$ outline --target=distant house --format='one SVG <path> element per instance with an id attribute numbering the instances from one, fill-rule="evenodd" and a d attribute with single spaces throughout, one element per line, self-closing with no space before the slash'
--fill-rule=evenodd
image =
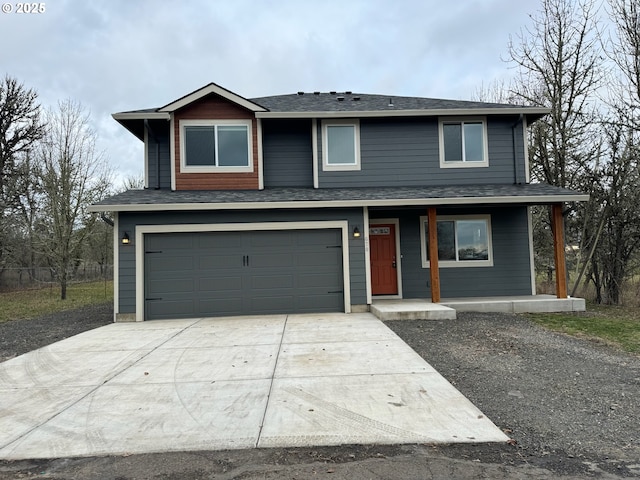
<path id="1" fill-rule="evenodd" d="M 500 104 L 337 92 L 315 92 L 247 99 L 212 83 L 162 107 L 116 113 L 112 117 L 144 143 L 145 189 L 127 191 L 92 206 L 93 211 L 115 212 L 115 320 L 142 320 L 249 314 L 365 311 L 379 298 L 439 300 L 452 297 L 535 296 L 530 206 L 551 204 L 555 223 L 558 298 L 566 297 L 562 232 L 562 203 L 586 200 L 584 194 L 543 184 L 530 183 L 526 136 L 527 127 L 547 113 L 548 109 Z"/>

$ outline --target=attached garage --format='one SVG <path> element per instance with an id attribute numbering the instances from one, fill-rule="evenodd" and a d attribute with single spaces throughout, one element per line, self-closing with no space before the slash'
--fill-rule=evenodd
<path id="1" fill-rule="evenodd" d="M 345 311 L 343 232 L 339 227 L 318 229 L 218 231 L 145 233 L 142 237 L 143 241 L 144 320 L 236 315 Z"/>

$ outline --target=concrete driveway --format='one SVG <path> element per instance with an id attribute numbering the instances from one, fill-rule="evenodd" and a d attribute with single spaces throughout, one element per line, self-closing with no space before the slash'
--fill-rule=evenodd
<path id="1" fill-rule="evenodd" d="M 0 459 L 18 459 L 176 451 L 378 443 L 503 442 L 509 439 L 471 403 L 376 317 L 366 314 L 287 315 L 165 321 L 114 324 L 92 330 L 0 364 Z"/>

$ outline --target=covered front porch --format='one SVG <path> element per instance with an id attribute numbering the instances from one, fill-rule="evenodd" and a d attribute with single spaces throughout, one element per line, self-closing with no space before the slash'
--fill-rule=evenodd
<path id="1" fill-rule="evenodd" d="M 428 299 L 375 299 L 370 306 L 370 311 L 383 321 L 392 320 L 441 320 L 456 319 L 456 312 L 489 312 L 510 313 L 573 312 L 586 311 L 585 299 L 572 297 L 560 298 L 554 295 L 527 295 L 523 296 L 506 296 L 458 298 L 442 298 L 439 303 L 435 303 Z"/>

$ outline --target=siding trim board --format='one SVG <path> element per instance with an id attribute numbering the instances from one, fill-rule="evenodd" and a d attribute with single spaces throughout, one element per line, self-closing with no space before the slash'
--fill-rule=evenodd
<path id="1" fill-rule="evenodd" d="M 371 268 L 370 264 L 371 260 L 369 240 L 369 230 L 370 224 L 369 211 L 368 207 L 364 206 L 363 209 L 363 221 L 365 253 L 365 273 L 366 301 L 368 305 L 372 305 L 372 291 L 371 272 Z"/>
<path id="2" fill-rule="evenodd" d="M 114 322 L 118 320 L 119 312 L 119 285 L 120 275 L 119 262 L 120 258 L 119 253 L 120 236 L 119 225 L 119 215 L 117 211 L 114 214 L 113 239 L 113 278 L 114 300 L 114 314 L 113 316 Z"/>
<path id="3" fill-rule="evenodd" d="M 144 235 L 158 233 L 220 232 L 239 231 L 297 230 L 332 229 L 340 229 L 342 238 L 342 259 L 344 298 L 345 313 L 351 313 L 351 297 L 350 284 L 351 276 L 349 266 L 349 248 L 348 221 L 344 220 L 336 221 L 280 222 L 236 223 L 208 224 L 175 224 L 153 225 L 139 225 L 135 227 L 135 247 L 136 321 L 144 321 L 145 315 L 144 309 L 145 305 L 145 267 L 144 263 L 145 253 Z"/>

